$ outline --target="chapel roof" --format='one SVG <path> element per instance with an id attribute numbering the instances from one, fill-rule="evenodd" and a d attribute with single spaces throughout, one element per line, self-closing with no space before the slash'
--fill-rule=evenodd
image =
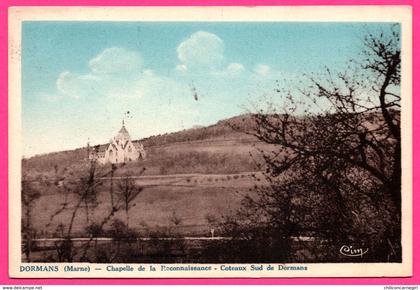
<path id="1" fill-rule="evenodd" d="M 117 138 L 120 137 L 120 136 L 125 138 L 126 139 L 131 139 L 129 134 L 126 128 L 125 127 L 124 122 L 123 120 L 122 126 L 117 135 Z"/>
<path id="2" fill-rule="evenodd" d="M 125 134 L 129 134 L 127 130 L 124 125 L 123 125 L 121 129 L 120 128 L 119 133 Z"/>
<path id="3" fill-rule="evenodd" d="M 103 144 L 101 145 L 97 145 L 93 147 L 95 152 L 97 152 L 97 153 L 106 151 L 107 148 L 109 144 Z"/>
<path id="4" fill-rule="evenodd" d="M 119 145 L 124 149 L 126 148 L 128 144 L 131 139 L 129 134 L 125 126 L 123 120 L 122 126 L 118 133 L 114 138 L 114 139 L 111 139 L 109 143 L 100 145 L 93 146 L 93 151 L 97 153 L 105 152 L 109 147 L 110 145 L 113 149 L 118 150 L 116 146 L 113 142 L 113 140 L 115 140 L 117 143 Z M 135 149 L 139 150 L 142 146 L 140 142 L 141 141 L 132 141 L 132 143 Z M 119 141 L 122 141 L 122 139 L 125 139 L 125 142 L 120 144 Z"/>

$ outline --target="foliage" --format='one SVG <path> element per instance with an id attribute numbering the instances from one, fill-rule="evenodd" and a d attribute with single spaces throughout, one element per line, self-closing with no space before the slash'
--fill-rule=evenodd
<path id="1" fill-rule="evenodd" d="M 137 237 L 137 233 L 133 230 L 128 228 L 126 224 L 122 221 L 118 219 L 114 219 L 112 223 L 111 224 L 111 229 L 107 231 L 107 235 L 117 242 L 135 240 Z"/>
<path id="2" fill-rule="evenodd" d="M 33 246 L 33 242 L 31 241 L 35 238 L 36 232 L 33 226 L 32 221 L 32 215 L 33 205 L 36 200 L 40 198 L 41 194 L 37 189 L 35 189 L 33 185 L 26 181 L 24 176 L 22 183 L 21 195 L 22 209 L 22 237 L 25 242 L 24 245 L 24 252 L 26 256 L 27 261 L 31 261 L 31 253 Z"/>
<path id="3" fill-rule="evenodd" d="M 277 253 L 277 243 L 282 248 L 291 249 L 294 243 L 300 243 L 300 248 L 307 248 L 311 257 L 335 262 L 340 260 L 339 248 L 343 245 L 350 245 L 369 249 L 369 254 L 365 256 L 364 261 L 401 261 L 401 163 L 400 108 L 400 50 L 399 27 L 395 26 L 391 32 L 367 35 L 364 40 L 365 49 L 362 53 L 362 61 L 350 61 L 346 71 L 334 73 L 327 68 L 324 77 L 309 75 L 300 90 L 285 90 L 279 87 L 275 91 L 286 101 L 281 112 L 272 104 L 267 110 L 260 110 L 252 116 L 256 125 L 249 133 L 265 143 L 273 145 L 273 150 L 260 150 L 263 161 L 260 165 L 268 185 L 257 186 L 258 198 L 248 196 L 237 220 L 224 224 L 227 232 L 236 235 L 238 241 L 246 240 L 250 234 L 255 251 L 261 245 L 261 241 L 272 241 L 266 247 L 272 249 L 271 253 Z M 329 245 L 327 252 L 322 252 L 310 243 L 300 241 L 298 237 L 311 237 Z M 296 260 L 296 251 L 286 251 L 286 257 L 278 257 L 279 261 Z"/>

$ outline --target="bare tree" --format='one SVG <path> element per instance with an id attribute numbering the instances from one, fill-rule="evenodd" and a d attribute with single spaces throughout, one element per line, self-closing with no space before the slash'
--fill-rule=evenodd
<path id="1" fill-rule="evenodd" d="M 252 115 L 256 126 L 251 133 L 263 142 L 272 145 L 272 150 L 260 150 L 263 161 L 261 166 L 266 184 L 256 188 L 258 195 L 248 196 L 241 214 L 248 218 L 234 221 L 236 230 L 253 216 L 255 226 L 250 225 L 248 233 L 258 227 L 270 229 L 272 241 L 281 241 L 281 247 L 290 248 L 294 240 L 307 235 L 318 239 L 319 247 L 310 254 L 311 259 L 340 260 L 337 247 L 350 244 L 368 247 L 370 251 L 365 261 L 401 261 L 401 144 L 400 121 L 400 27 L 396 25 L 389 31 L 376 34 L 368 34 L 364 39 L 364 49 L 361 61 L 351 60 L 345 72 L 334 72 L 327 68 L 324 77 L 309 75 L 301 89 L 288 90 L 276 89 L 283 100 L 287 100 L 282 111 L 273 106 L 266 110 L 260 110 Z M 329 246 L 321 253 L 321 242 Z M 290 256 L 284 259 L 297 259 Z"/>
<path id="2" fill-rule="evenodd" d="M 41 195 L 39 191 L 29 182 L 23 178 L 22 183 L 21 195 L 22 205 L 22 213 L 23 211 L 22 220 L 22 230 L 23 238 L 25 241 L 25 245 L 24 249 L 27 261 L 29 262 L 31 261 L 32 241 L 35 235 L 35 230 L 32 224 L 32 211 L 35 203 L 37 199 L 39 199 Z"/>
<path id="3" fill-rule="evenodd" d="M 182 223 L 182 219 L 179 216 L 177 212 L 174 210 L 173 210 L 171 216 L 170 215 L 170 220 L 176 228 L 178 226 Z"/>
<path id="4" fill-rule="evenodd" d="M 143 188 L 136 186 L 135 181 L 131 178 L 127 176 L 121 180 L 118 187 L 119 191 L 120 201 L 122 202 L 122 206 L 125 212 L 126 216 L 126 224 L 127 230 L 129 227 L 129 210 L 133 205 L 132 201 L 133 202 L 138 195 L 140 194 L 143 189 Z"/>
<path id="5" fill-rule="evenodd" d="M 50 223 L 62 212 L 66 210 L 71 210 L 71 214 L 70 218 L 66 224 L 61 223 L 57 229 L 56 233 L 62 240 L 55 242 L 55 246 L 59 261 L 65 261 L 72 262 L 77 255 L 79 260 L 85 261 L 89 260 L 88 256 L 92 241 L 95 241 L 94 248 L 97 253 L 97 239 L 99 234 L 104 232 L 104 227 L 112 218 L 115 214 L 123 208 L 122 204 L 114 205 L 114 191 L 113 186 L 114 178 L 114 174 L 117 168 L 114 164 L 111 164 L 111 170 L 104 172 L 99 170 L 95 161 L 90 161 L 87 172 L 81 172 L 79 178 L 72 178 L 64 181 L 64 186 L 66 190 L 75 193 L 76 199 L 74 207 L 69 208 L 69 203 L 65 203 L 58 211 L 51 216 Z M 96 205 L 97 193 L 103 184 L 105 179 L 110 177 L 110 207 L 109 211 L 103 213 L 99 220 L 89 224 L 89 214 L 95 208 L 89 204 Z M 85 205 L 88 225 L 86 228 L 87 232 L 91 237 L 79 250 L 74 246 L 72 241 L 73 229 L 76 219 L 80 212 L 82 205 Z"/>

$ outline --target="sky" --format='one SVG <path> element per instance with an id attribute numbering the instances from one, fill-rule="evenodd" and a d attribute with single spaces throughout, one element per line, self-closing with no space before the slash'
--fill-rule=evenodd
<path id="1" fill-rule="evenodd" d="M 371 23 L 312 23 L 278 22 L 274 23 L 242 22 L 207 23 L 187 22 L 61 22 L 44 21 L 40 22 L 24 22 L 22 30 L 22 131 L 25 157 L 43 153 L 79 148 L 85 146 L 89 140 L 91 145 L 107 143 L 120 129 L 123 118 L 132 138 L 136 139 L 215 123 L 219 120 L 246 113 L 267 98 L 277 97 L 274 92 L 276 85 L 291 86 L 305 73 L 321 73 L 328 66 L 339 70 L 350 59 L 359 57 L 362 46 L 362 37 L 368 30 L 381 28 L 391 24 Z"/>

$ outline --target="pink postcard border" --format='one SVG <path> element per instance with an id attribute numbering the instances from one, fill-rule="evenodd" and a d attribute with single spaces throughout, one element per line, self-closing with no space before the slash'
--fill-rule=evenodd
<path id="1" fill-rule="evenodd" d="M 420 210 L 418 190 L 420 186 L 420 169 L 418 160 L 420 156 L 420 115 L 414 114 L 420 112 L 420 99 L 413 97 L 413 216 L 413 276 L 406 278 L 291 278 L 223 279 L 17 279 L 9 278 L 8 271 L 8 160 L 7 156 L 8 148 L 8 52 L 7 34 L 8 36 L 7 15 L 8 8 L 14 6 L 230 6 L 315 5 L 410 5 L 413 10 L 413 96 L 420 94 L 420 82 L 415 81 L 420 73 L 420 58 L 419 54 L 420 40 L 420 18 L 419 13 L 420 5 L 419 1 L 410 0 L 279 0 L 146 0 L 20 0 L 2 0 L 0 4 L 0 152 L 4 152 L 0 157 L 0 285 L 57 285 L 76 284 L 91 285 L 102 284 L 106 285 L 139 284 L 174 284 L 191 285 L 204 284 L 274 284 L 295 285 L 350 284 L 365 285 L 369 284 L 392 285 L 420 285 L 420 272 L 419 268 L 420 258 L 420 229 L 419 218 Z"/>

